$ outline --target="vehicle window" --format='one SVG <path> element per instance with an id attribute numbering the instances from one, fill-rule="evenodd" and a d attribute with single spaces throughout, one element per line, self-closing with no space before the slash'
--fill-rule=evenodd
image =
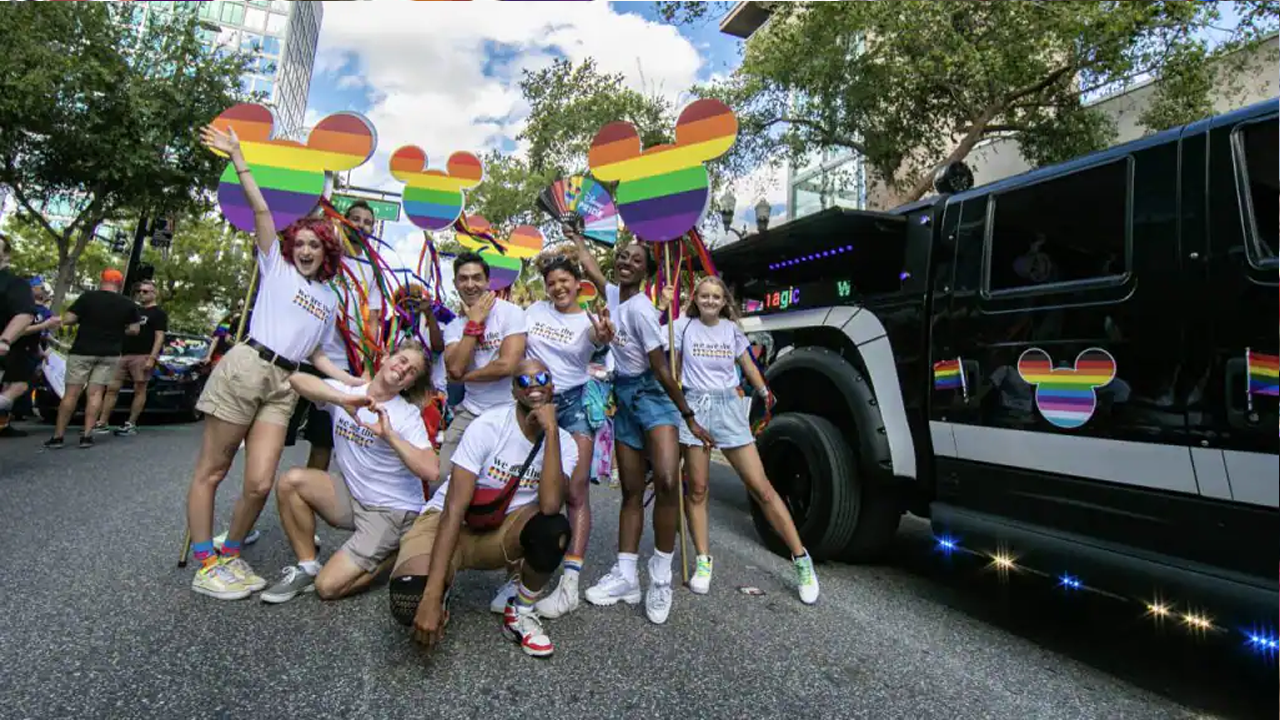
<path id="1" fill-rule="evenodd" d="M 1255 260 L 1275 262 L 1277 255 L 1277 239 L 1280 234 L 1280 168 L 1276 160 L 1280 153 L 1277 138 L 1280 126 L 1276 118 L 1242 126 L 1240 133 L 1244 159 L 1244 176 L 1251 234 L 1256 240 L 1252 243 Z"/>
<path id="2" fill-rule="evenodd" d="M 185 358 L 202 358 L 208 349 L 208 340 L 201 338 L 171 337 L 166 339 L 166 346 L 162 354 L 168 357 Z"/>
<path id="3" fill-rule="evenodd" d="M 1053 284 L 1086 281 L 1121 275 L 1127 271 L 1128 205 L 1129 163 L 1127 158 L 1000 194 L 994 198 L 995 207 L 990 234 L 988 290 L 994 292 Z"/>

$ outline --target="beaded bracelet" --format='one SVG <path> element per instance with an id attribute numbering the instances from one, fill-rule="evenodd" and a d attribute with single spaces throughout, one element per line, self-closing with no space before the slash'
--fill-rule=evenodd
<path id="1" fill-rule="evenodd" d="M 473 321 L 468 321 L 464 329 L 464 336 L 483 337 L 485 333 L 485 324 Z"/>

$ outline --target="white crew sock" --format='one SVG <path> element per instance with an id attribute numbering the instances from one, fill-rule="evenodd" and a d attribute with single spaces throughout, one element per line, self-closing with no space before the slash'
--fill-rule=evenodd
<path id="1" fill-rule="evenodd" d="M 315 577 L 323 566 L 315 560 L 311 560 L 309 561 L 303 561 L 298 563 L 298 566 L 304 570 L 310 576 Z"/>
<path id="2" fill-rule="evenodd" d="M 671 564 L 672 566 L 673 553 L 666 553 L 655 550 L 650 566 L 650 577 L 653 582 L 661 584 L 670 584 L 672 579 Z"/>
<path id="3" fill-rule="evenodd" d="M 624 579 L 632 584 L 638 584 L 638 574 L 637 570 L 638 554 L 619 552 L 617 558 L 618 565 Z"/>

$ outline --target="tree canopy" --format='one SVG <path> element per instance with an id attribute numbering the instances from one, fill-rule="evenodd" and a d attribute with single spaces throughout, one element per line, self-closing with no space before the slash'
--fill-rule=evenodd
<path id="1" fill-rule="evenodd" d="M 1255 47 L 1276 25 L 1280 4 L 1273 0 L 1236 3 L 1237 26 L 1222 30 L 1222 4 L 1179 0 L 1124 2 L 926 2 L 916 0 L 900 2 L 766 2 L 771 19 L 746 42 L 742 66 L 728 79 L 697 90 L 721 98 L 737 111 L 742 130 L 727 163 L 735 174 L 744 175 L 761 164 L 787 159 L 797 163 L 828 147 L 860 152 L 873 174 L 912 200 L 928 193 L 934 169 L 965 158 L 979 141 L 993 137 L 1015 137 L 1025 158 L 1034 166 L 1059 161 L 1106 146 L 1114 137 L 1114 124 L 1085 99 L 1153 75 L 1164 77 L 1140 121 L 1154 131 L 1208 115 L 1211 64 L 1245 62 L 1250 54 L 1232 52 Z M 659 11 L 674 22 L 699 22 L 715 9 L 711 3 L 659 2 Z"/>
<path id="2" fill-rule="evenodd" d="M 224 162 L 198 145 L 197 128 L 243 98 L 239 85 L 250 58 L 242 53 L 204 50 L 195 13 L 150 13 L 150 22 L 137 24 L 134 3 L 26 3 L 14 8 L 0 25 L 0 103 L 0 183 L 10 187 L 22 213 L 54 242 L 58 264 L 55 305 L 74 278 L 76 263 L 103 221 L 142 211 L 176 213 L 206 207 Z M 74 217 L 60 224 L 45 209 L 49 203 L 70 204 Z"/>

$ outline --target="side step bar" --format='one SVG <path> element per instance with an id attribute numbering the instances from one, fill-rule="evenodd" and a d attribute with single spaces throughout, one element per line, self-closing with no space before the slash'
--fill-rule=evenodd
<path id="1" fill-rule="evenodd" d="M 1204 612 L 1221 617 L 1224 613 L 1243 623 L 1263 623 L 1270 628 L 1280 614 L 1280 585 L 1275 578 L 1256 578 L 1171 557 L 1138 551 L 1130 548 L 936 502 L 931 504 L 931 524 L 935 535 L 955 537 L 962 548 L 975 551 L 994 551 L 998 544 L 1017 557 L 1018 564 L 1055 576 L 1067 571 L 1087 586 L 1147 603 L 1159 602 L 1182 612 Z"/>

